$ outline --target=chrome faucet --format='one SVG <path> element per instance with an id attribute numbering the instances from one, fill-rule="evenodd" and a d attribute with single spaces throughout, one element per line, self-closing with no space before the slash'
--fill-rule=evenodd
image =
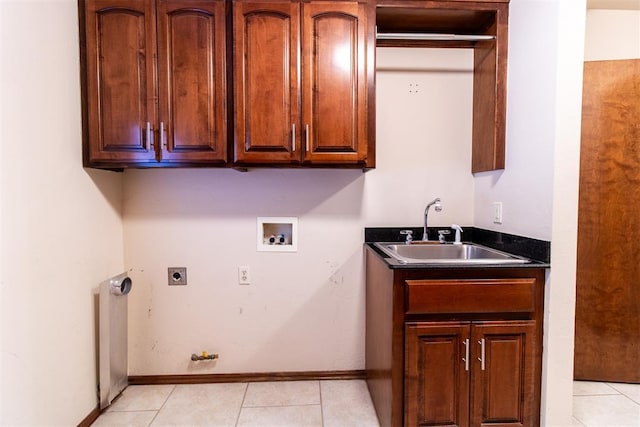
<path id="1" fill-rule="evenodd" d="M 429 210 L 431 206 L 435 205 L 434 210 L 439 213 L 442 209 L 441 201 L 440 198 L 436 198 L 427 205 L 425 209 L 424 216 L 424 225 L 423 236 L 422 240 L 425 241 L 429 241 L 428 234 L 428 216 Z"/>

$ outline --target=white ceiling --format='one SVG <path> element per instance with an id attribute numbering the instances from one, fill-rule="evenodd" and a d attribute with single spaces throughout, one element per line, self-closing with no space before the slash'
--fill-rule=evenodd
<path id="1" fill-rule="evenodd" d="M 587 9 L 613 9 L 636 10 L 640 10 L 640 0 L 587 0 Z"/>

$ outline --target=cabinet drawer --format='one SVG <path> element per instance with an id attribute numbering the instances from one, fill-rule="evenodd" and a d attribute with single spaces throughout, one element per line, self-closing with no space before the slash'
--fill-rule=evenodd
<path id="1" fill-rule="evenodd" d="M 405 297 L 406 314 L 471 313 L 494 313 L 533 312 L 535 308 L 535 278 L 520 278 L 516 279 L 475 279 L 453 280 L 406 280 Z"/>

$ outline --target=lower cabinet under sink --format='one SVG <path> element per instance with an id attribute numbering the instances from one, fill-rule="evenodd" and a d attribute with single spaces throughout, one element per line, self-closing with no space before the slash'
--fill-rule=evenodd
<path id="1" fill-rule="evenodd" d="M 540 405 L 544 287 L 545 269 L 532 267 L 476 268 L 394 268 L 376 251 L 366 246 L 366 360 L 367 382 L 381 426 L 449 425 L 454 426 L 538 426 L 540 421 Z"/>

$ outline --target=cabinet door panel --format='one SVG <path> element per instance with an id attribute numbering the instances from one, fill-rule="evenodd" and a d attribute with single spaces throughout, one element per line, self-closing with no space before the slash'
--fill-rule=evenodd
<path id="1" fill-rule="evenodd" d="M 509 322 L 486 322 L 474 324 L 472 328 L 472 340 L 474 351 L 474 362 L 472 379 L 473 395 L 471 414 L 473 426 L 534 426 L 533 404 L 535 399 L 534 380 L 536 353 L 534 346 L 535 321 L 511 321 Z"/>
<path id="2" fill-rule="evenodd" d="M 298 82 L 299 40 L 299 7 L 298 3 L 280 2 L 234 2 L 234 70 L 236 135 L 235 148 L 235 161 L 242 163 L 288 163 L 295 162 L 300 158 L 299 147 L 299 126 L 295 126 L 299 118 Z"/>
<path id="3" fill-rule="evenodd" d="M 465 366 L 466 354 L 465 350 L 470 328 L 468 323 L 443 322 L 439 323 L 429 323 L 407 324 L 405 331 L 405 426 L 468 426 L 469 392 L 469 376 Z"/>
<path id="4" fill-rule="evenodd" d="M 163 161 L 217 161 L 224 162 L 226 157 L 226 136 L 225 43 L 225 7 L 223 1 L 178 0 L 161 0 L 158 5 L 158 67 L 161 138 L 161 156 Z"/>
<path id="5" fill-rule="evenodd" d="M 87 77 L 86 83 L 87 115 L 87 131 L 89 154 L 89 162 L 121 162 L 154 161 L 155 153 L 152 146 L 153 138 L 151 130 L 156 123 L 154 70 L 155 42 L 155 11 L 152 2 L 136 2 L 112 0 L 104 1 L 87 2 L 85 10 Z"/>
<path id="6" fill-rule="evenodd" d="M 303 123 L 305 127 L 305 137 L 307 144 L 304 161 L 323 163 L 340 162 L 356 163 L 366 160 L 366 21 L 365 6 L 354 3 L 304 3 L 303 8 Z"/>

